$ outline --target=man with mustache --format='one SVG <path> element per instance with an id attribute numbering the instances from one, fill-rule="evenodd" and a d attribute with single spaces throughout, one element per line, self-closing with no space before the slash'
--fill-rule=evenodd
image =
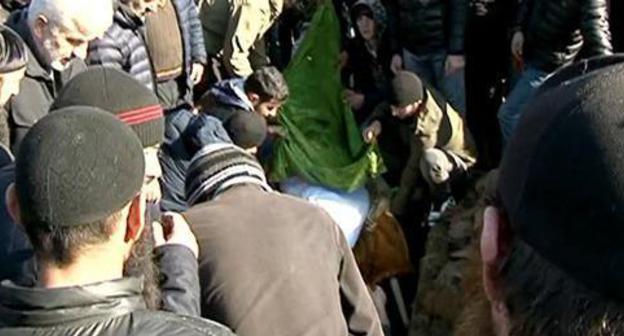
<path id="1" fill-rule="evenodd" d="M 60 89 L 68 80 L 86 68 L 83 60 L 86 56 L 88 42 L 101 36 L 112 23 L 113 17 L 113 2 L 109 0 L 78 1 L 72 0 L 32 0 L 28 8 L 14 12 L 7 20 L 6 24 L 17 32 L 25 42 L 28 48 L 28 62 L 25 79 L 21 82 L 20 91 L 8 108 L 11 133 L 11 149 L 16 152 L 21 140 L 30 127 L 39 119 L 46 115 L 52 102 Z"/>

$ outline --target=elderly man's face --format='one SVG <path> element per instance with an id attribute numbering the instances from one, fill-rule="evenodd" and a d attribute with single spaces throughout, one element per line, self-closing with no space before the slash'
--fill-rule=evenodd
<path id="1" fill-rule="evenodd" d="M 39 41 L 40 51 L 47 60 L 52 68 L 59 71 L 65 70 L 74 56 L 85 60 L 87 53 L 87 49 L 89 41 L 102 35 L 104 31 L 98 32 L 98 34 L 89 33 L 85 28 L 80 26 L 77 21 L 73 21 L 73 24 L 69 27 L 49 21 L 47 18 L 42 16 L 35 22 L 34 33 Z"/>

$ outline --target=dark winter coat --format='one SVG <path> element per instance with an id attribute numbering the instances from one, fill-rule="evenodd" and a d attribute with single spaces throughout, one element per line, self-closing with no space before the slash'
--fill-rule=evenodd
<path id="1" fill-rule="evenodd" d="M 610 54 L 612 50 L 610 38 L 606 0 L 524 0 L 517 17 L 516 28 L 525 34 L 524 61 L 541 70 L 550 72 L 559 67 L 571 64 L 582 49 L 585 57 Z"/>
<path id="2" fill-rule="evenodd" d="M 362 124 L 370 115 L 376 106 L 388 98 L 389 88 L 389 82 L 391 78 L 390 66 L 392 55 L 390 47 L 390 42 L 387 35 L 384 35 L 378 48 L 377 55 L 372 54 L 366 46 L 364 41 L 361 37 L 357 37 L 347 43 L 348 62 L 343 70 L 343 82 L 345 87 L 359 93 L 363 94 L 365 98 L 363 106 L 358 110 L 353 111 L 358 124 Z"/>
<path id="3" fill-rule="evenodd" d="M 155 80 L 151 62 L 145 43 L 143 32 L 143 21 L 136 15 L 125 4 L 119 4 L 114 14 L 114 18 L 113 25 L 107 30 L 102 38 L 92 41 L 89 46 L 87 59 L 87 63 L 92 64 L 98 64 L 117 68 L 129 74 L 150 89 L 154 90 L 155 86 Z"/>
<path id="4" fill-rule="evenodd" d="M 399 45 L 414 54 L 421 55 L 439 52 L 446 52 L 450 54 L 464 54 L 464 40 L 467 11 L 467 0 L 388 0 L 388 4 L 390 15 L 390 23 L 396 25 L 394 29 Z"/>
<path id="5" fill-rule="evenodd" d="M 163 310 L 186 315 L 199 316 L 199 285 L 197 260 L 188 248 L 178 245 L 165 245 L 155 249 L 155 256 L 161 277 L 160 285 Z M 11 280 L 23 285 L 34 285 L 37 281 L 36 268 L 32 246 L 23 230 L 12 221 L 7 209 L 5 195 L 10 184 L 14 182 L 15 164 L 10 164 L 0 169 L 0 280 Z M 4 335 L 1 330 L 0 335 Z"/>
<path id="6" fill-rule="evenodd" d="M 345 335 L 382 335 L 379 319 L 348 245 L 339 228 L 323 210 L 305 201 L 277 193 L 267 193 L 255 185 L 238 185 L 228 189 L 211 201 L 194 206 L 184 214 L 197 237 L 200 247 L 199 265 L 202 296 L 202 315 L 229 326 L 238 334 L 243 336 L 262 335 L 283 336 L 302 335 L 312 336 Z"/>
<path id="7" fill-rule="evenodd" d="M 90 43 L 87 61 L 90 64 L 101 64 L 114 67 L 126 72 L 151 89 L 155 88 L 155 79 L 149 54 L 145 46 L 144 27 L 143 21 L 129 10 L 127 6 L 120 4 L 114 15 L 114 23 L 107 31 L 103 37 Z M 193 85 L 190 76 L 192 63 L 198 63 L 205 64 L 207 59 L 203 41 L 203 35 L 198 17 L 198 10 L 193 0 L 174 0 L 173 3 L 180 23 L 184 49 L 185 87 L 178 89 L 189 102 L 191 99 Z"/>
<path id="8" fill-rule="evenodd" d="M 3 282 L 0 287 L 0 334 L 5 336 L 20 335 L 116 335 L 191 335 L 224 336 L 233 334 L 223 326 L 208 320 L 164 312 L 147 310 L 141 294 L 142 284 L 141 280 L 132 277 L 88 285 L 51 289 L 47 289 L 17 286 L 10 282 Z"/>
<path id="9" fill-rule="evenodd" d="M 15 153 L 27 131 L 32 127 L 37 120 L 48 114 L 49 108 L 61 87 L 76 75 L 87 68 L 81 59 L 74 59 L 62 73 L 56 73 L 45 63 L 36 46 L 27 23 L 27 10 L 21 10 L 13 13 L 8 19 L 6 25 L 12 28 L 20 35 L 27 45 L 28 61 L 25 76 L 20 85 L 20 92 L 14 98 L 8 108 L 9 118 L 9 125 L 11 132 L 11 149 Z"/>
<path id="10" fill-rule="evenodd" d="M 252 104 L 249 100 L 244 90 L 244 85 L 245 79 L 241 78 L 236 78 L 222 81 L 215 84 L 209 92 L 208 97 L 202 107 L 202 112 L 209 114 L 224 122 L 231 117 L 235 110 L 240 110 L 253 112 L 254 108 Z"/>

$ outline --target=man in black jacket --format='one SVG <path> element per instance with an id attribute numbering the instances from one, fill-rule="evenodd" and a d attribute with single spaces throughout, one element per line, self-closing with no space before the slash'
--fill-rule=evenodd
<path id="1" fill-rule="evenodd" d="M 400 36 L 392 48 L 396 54 L 392 57 L 391 68 L 395 73 L 404 65 L 405 69 L 415 73 L 421 78 L 432 85 L 445 96 L 453 107 L 463 115 L 465 111 L 464 56 L 464 41 L 467 7 L 467 1 L 463 0 L 386 0 L 390 11 L 393 36 Z"/>
<path id="2" fill-rule="evenodd" d="M 71 78 L 86 68 L 83 60 L 86 56 L 87 45 L 89 41 L 102 35 L 112 22 L 113 6 L 111 0 L 84 1 L 32 0 L 28 8 L 14 12 L 6 21 L 6 25 L 12 28 L 22 37 L 28 48 L 28 61 L 25 77 L 20 84 L 20 92 L 14 98 L 8 108 L 11 137 L 11 148 L 15 153 L 21 140 L 31 126 L 39 119 L 47 114 L 52 101 L 62 86 Z"/>
<path id="3" fill-rule="evenodd" d="M 44 334 L 59 335 L 93 335 L 96 330 L 99 335 L 232 335 L 226 328 L 210 321 L 189 317 L 182 318 L 170 313 L 149 311 L 141 295 L 141 279 L 123 277 L 130 256 L 134 254 L 145 226 L 145 196 L 142 192 L 145 165 L 140 142 L 132 129 L 104 110 L 81 106 L 60 110 L 42 119 L 28 132 L 17 155 L 15 184 L 9 187 L 7 204 L 10 215 L 23 226 L 33 246 L 38 265 L 39 281 L 35 287 L 25 287 L 4 281 L 0 287 L 0 334 L 5 335 Z M 180 229 L 179 222 L 173 222 L 166 232 L 169 237 Z"/>
<path id="4" fill-rule="evenodd" d="M 62 90 L 53 104 L 53 109 L 75 106 L 91 106 L 101 108 L 114 114 L 133 128 L 142 143 L 146 168 L 142 191 L 145 195 L 150 208 L 155 208 L 160 196 L 160 187 L 158 181 L 160 174 L 160 167 L 157 155 L 158 147 L 163 140 L 164 120 L 162 109 L 155 94 L 128 75 L 114 69 L 95 66 L 73 78 Z M 157 248 L 155 252 L 164 282 L 160 284 L 163 292 L 159 295 L 158 282 L 154 265 L 142 263 L 141 259 L 151 261 L 153 254 L 153 246 L 148 226 L 139 253 L 134 253 L 131 264 L 137 267 L 127 267 L 125 275 L 143 275 L 145 296 L 149 307 L 158 307 L 162 298 L 162 309 L 189 315 L 199 315 L 199 294 L 196 258 L 187 251 L 176 252 L 179 248 L 164 246 Z M 14 182 L 15 166 L 10 165 L 0 170 L 0 264 L 0 280 L 8 279 L 18 281 L 22 284 L 33 284 L 37 282 L 37 278 L 33 271 L 33 248 L 25 235 L 12 221 L 5 203 L 5 192 L 10 184 Z M 187 272 L 181 272 L 180 268 L 191 269 Z"/>
<path id="5" fill-rule="evenodd" d="M 612 50 L 610 38 L 606 0 L 523 0 L 517 16 L 511 48 L 512 54 L 516 64 L 523 65 L 523 69 L 514 87 L 499 111 L 498 116 L 504 141 L 510 138 L 517 123 L 521 116 L 524 105 L 532 99 L 537 89 L 551 73 L 561 66 L 569 65 L 579 56 L 579 52 L 583 49 L 582 57 L 586 57 L 610 54 Z"/>

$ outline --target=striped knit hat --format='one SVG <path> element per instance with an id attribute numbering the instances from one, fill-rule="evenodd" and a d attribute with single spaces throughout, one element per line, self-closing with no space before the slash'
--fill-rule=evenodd
<path id="1" fill-rule="evenodd" d="M 187 203 L 191 206 L 202 202 L 211 200 L 224 190 L 235 185 L 248 184 L 254 184 L 259 186 L 266 191 L 272 191 L 266 180 L 265 174 L 263 169 L 256 159 L 241 148 L 232 144 L 224 143 L 211 144 L 201 149 L 192 159 L 189 167 L 186 179 L 186 191 Z"/>
<path id="2" fill-rule="evenodd" d="M 62 89 L 50 108 L 50 111 L 70 106 L 89 106 L 96 107 L 110 112 L 133 129 L 141 141 L 144 148 L 153 146 L 162 143 L 164 138 L 164 117 L 163 110 L 156 95 L 149 89 L 127 74 L 113 68 L 102 66 L 93 66 L 72 78 Z"/>

